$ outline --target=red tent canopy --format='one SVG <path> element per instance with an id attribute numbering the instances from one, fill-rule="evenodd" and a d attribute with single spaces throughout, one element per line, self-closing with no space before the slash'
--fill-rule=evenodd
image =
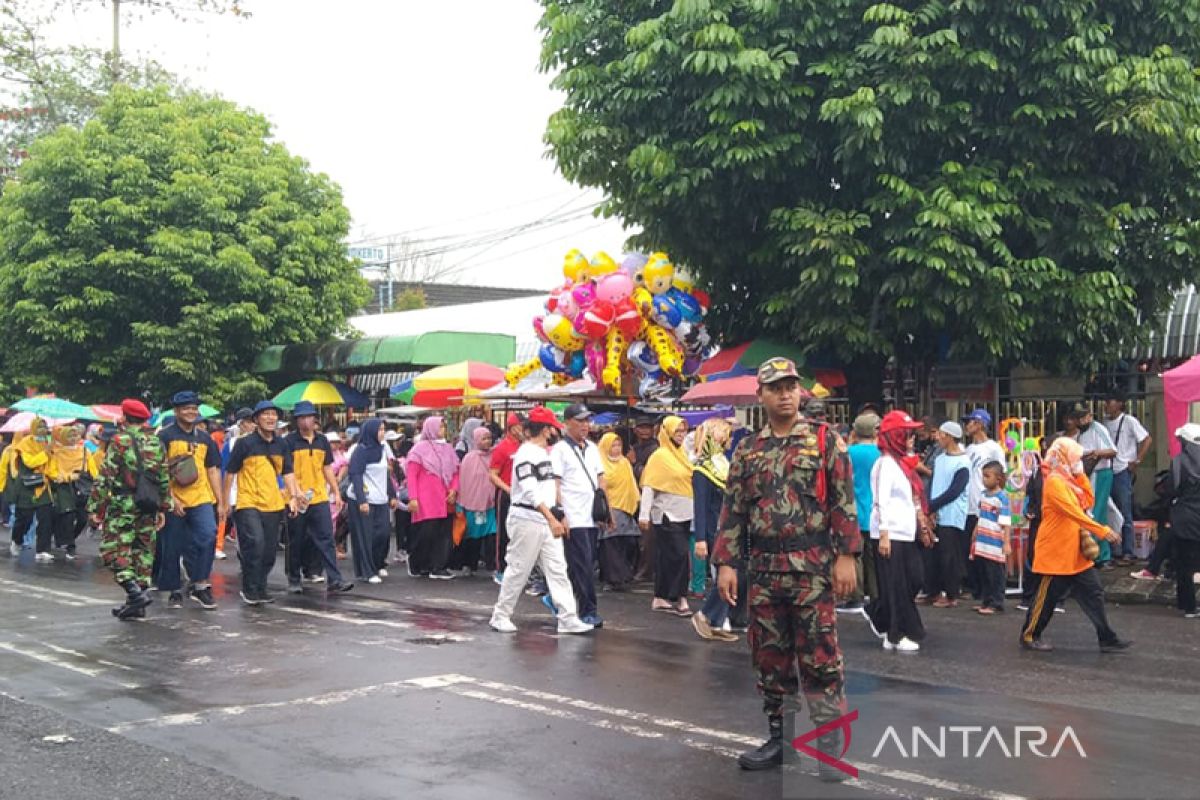
<path id="1" fill-rule="evenodd" d="M 1200 356 L 1195 356 L 1181 365 L 1163 373 L 1164 395 L 1169 451 L 1172 457 L 1179 454 L 1181 446 L 1174 432 L 1191 418 L 1191 405 L 1200 401 Z"/>

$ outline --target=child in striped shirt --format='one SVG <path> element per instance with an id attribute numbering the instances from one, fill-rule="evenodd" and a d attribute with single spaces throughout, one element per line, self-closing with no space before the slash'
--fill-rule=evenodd
<path id="1" fill-rule="evenodd" d="M 1003 490 L 1005 479 L 1005 471 L 1001 462 L 991 461 L 981 469 L 984 491 L 980 500 L 978 523 L 973 535 L 970 558 L 979 560 L 982 586 L 982 604 L 975 610 L 982 615 L 989 616 L 1004 610 L 1004 603 L 1007 569 L 1007 558 L 1011 552 L 1011 520 L 1009 499 Z"/>

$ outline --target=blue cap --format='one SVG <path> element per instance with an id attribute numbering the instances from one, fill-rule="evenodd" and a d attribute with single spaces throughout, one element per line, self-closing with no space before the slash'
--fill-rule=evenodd
<path id="1" fill-rule="evenodd" d="M 983 408 L 977 408 L 964 418 L 963 421 L 977 421 L 981 423 L 987 428 L 991 428 L 992 424 L 992 418 L 989 412 Z"/>
<path id="2" fill-rule="evenodd" d="M 172 407 L 191 406 L 196 406 L 200 405 L 200 399 L 198 394 L 194 391 L 189 390 L 185 390 L 176 393 L 172 398 L 171 403 Z"/>
<path id="3" fill-rule="evenodd" d="M 316 408 L 312 402 L 303 400 L 296 403 L 292 412 L 293 418 L 304 416 L 317 416 L 318 413 Z"/>
<path id="4" fill-rule="evenodd" d="M 281 411 L 277 405 L 272 401 L 268 400 L 263 400 L 256 404 L 253 410 L 253 414 L 256 418 L 261 413 L 268 410 L 273 410 L 278 413 Z"/>

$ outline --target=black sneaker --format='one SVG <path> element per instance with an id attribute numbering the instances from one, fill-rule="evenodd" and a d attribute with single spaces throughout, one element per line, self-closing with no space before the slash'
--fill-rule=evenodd
<path id="1" fill-rule="evenodd" d="M 244 589 L 239 592 L 239 595 L 244 604 L 251 606 L 256 606 L 262 603 L 254 593 L 249 593 Z"/>
<path id="2" fill-rule="evenodd" d="M 260 604 L 270 604 L 275 602 L 275 598 L 271 595 L 265 591 L 258 594 L 257 598 Z"/>
<path id="3" fill-rule="evenodd" d="M 173 609 L 180 609 L 183 605 L 183 597 L 180 591 L 174 591 L 170 593 L 168 600 L 167 607 Z"/>
<path id="4" fill-rule="evenodd" d="M 1100 653 L 1114 653 L 1123 652 L 1129 649 L 1133 641 L 1117 639 L 1111 642 L 1100 644 Z"/>
<path id="5" fill-rule="evenodd" d="M 303 594 L 303 586 L 299 583 L 289 583 L 287 590 L 287 594 Z"/>
<path id="6" fill-rule="evenodd" d="M 436 580 L 452 580 L 455 576 L 445 569 L 430 572 L 429 577 Z"/>
<path id="7" fill-rule="evenodd" d="M 340 583 L 338 584 L 331 584 L 327 586 L 327 593 L 332 594 L 341 594 L 349 592 L 353 589 L 354 583 Z"/>
<path id="8" fill-rule="evenodd" d="M 189 597 L 203 608 L 207 610 L 212 610 L 218 608 L 212 594 L 211 588 L 206 587 L 204 588 L 194 588 L 190 590 Z"/>

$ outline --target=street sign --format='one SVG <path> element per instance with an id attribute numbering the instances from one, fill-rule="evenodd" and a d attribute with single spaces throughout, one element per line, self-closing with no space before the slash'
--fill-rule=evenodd
<path id="1" fill-rule="evenodd" d="M 387 248 L 378 246 L 351 246 L 347 248 L 347 254 L 350 258 L 354 258 L 360 260 L 364 266 L 377 265 L 385 265 L 388 260 Z"/>

